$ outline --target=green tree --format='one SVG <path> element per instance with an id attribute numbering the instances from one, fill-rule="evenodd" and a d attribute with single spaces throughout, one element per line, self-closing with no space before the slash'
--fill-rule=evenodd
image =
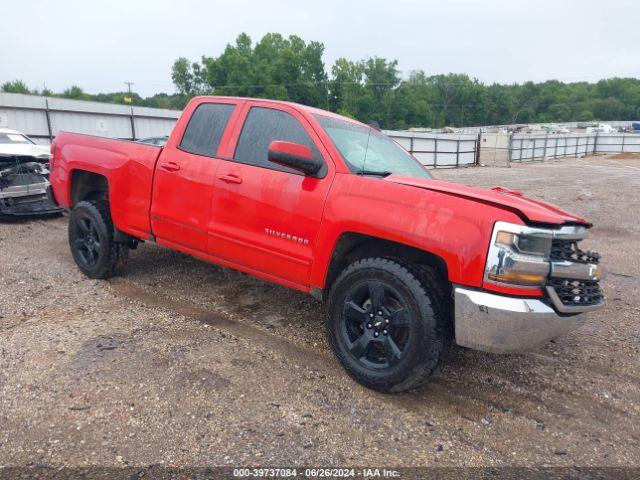
<path id="1" fill-rule="evenodd" d="M 415 71 L 410 74 L 409 78 L 401 83 L 394 93 L 392 112 L 393 121 L 389 128 L 396 129 L 404 129 L 419 126 L 429 126 L 434 125 L 434 115 L 433 108 L 431 104 L 431 95 L 428 76 L 422 71 Z"/>
<path id="2" fill-rule="evenodd" d="M 364 95 L 363 91 L 364 69 L 362 62 L 353 62 L 345 58 L 338 58 L 335 62 L 332 68 L 332 78 L 329 82 L 329 105 L 330 109 L 348 117 L 359 117 L 361 112 Z"/>
<path id="3" fill-rule="evenodd" d="M 8 81 L 2 84 L 1 89 L 3 92 L 14 93 L 18 93 L 27 94 L 32 93 L 27 86 L 22 80 L 14 80 L 12 81 Z"/>
<path id="4" fill-rule="evenodd" d="M 132 92 L 130 95 L 128 91 L 119 91 L 121 92 L 103 93 L 90 95 L 90 100 L 108 103 L 125 104 L 129 104 L 125 101 L 125 97 L 128 97 L 132 99 L 131 104 L 134 105 L 145 105 L 145 101 L 138 93 Z"/>
<path id="5" fill-rule="evenodd" d="M 327 107 L 327 77 L 322 59 L 324 47 L 319 41 L 307 43 L 298 36 L 293 35 L 286 38 L 276 33 L 268 33 L 254 46 L 249 36 L 244 33 L 238 36 L 234 44 L 228 44 L 223 52 L 218 57 L 204 56 L 202 60 L 203 81 L 212 93 L 227 95 L 254 96 L 286 100 L 303 103 L 310 105 Z M 176 84 L 181 92 L 185 91 Z"/>
<path id="6" fill-rule="evenodd" d="M 178 91 L 181 95 L 190 96 L 199 95 L 206 92 L 203 87 L 203 73 L 201 65 L 196 62 L 190 64 L 186 58 L 181 57 L 175 61 L 172 68 L 172 80 Z"/>
<path id="7" fill-rule="evenodd" d="M 599 81 L 595 84 L 586 82 L 564 83 L 554 80 L 539 83 L 529 82 L 508 85 L 498 84 L 486 85 L 464 74 L 443 74 L 428 76 L 423 71 L 413 72 L 403 80 L 396 61 L 375 57 L 359 60 L 338 57 L 327 74 L 322 58 L 324 47 L 320 42 L 307 42 L 295 35 L 285 37 L 277 33 L 267 33 L 255 45 L 247 34 L 242 33 L 217 56 L 203 56 L 200 63 L 180 58 L 173 64 L 172 77 L 179 93 L 169 103 L 177 105 L 200 93 L 272 98 L 292 101 L 327 109 L 367 122 L 375 119 L 385 128 L 433 127 L 589 120 L 636 119 L 640 114 L 640 80 L 631 78 L 616 78 Z"/>
<path id="8" fill-rule="evenodd" d="M 614 97 L 606 97 L 608 98 L 595 100 L 594 104 L 594 113 L 597 118 L 602 120 L 613 119 L 621 119 L 625 116 L 624 114 L 625 106 L 622 101 Z"/>
<path id="9" fill-rule="evenodd" d="M 74 85 L 69 88 L 64 90 L 59 96 L 65 98 L 84 100 L 91 100 L 91 96 L 84 92 L 82 88 L 76 85 Z"/>
<path id="10" fill-rule="evenodd" d="M 202 56 L 204 82 L 213 94 L 237 96 L 248 96 L 255 95 L 256 89 L 252 86 L 255 82 L 255 69 L 253 59 L 253 50 L 251 38 L 247 34 L 243 33 L 238 36 L 234 45 L 228 44 L 222 54 L 217 57 Z"/>
<path id="11" fill-rule="evenodd" d="M 373 57 L 363 62 L 364 84 L 364 88 L 366 103 L 366 110 L 361 113 L 361 120 L 365 114 L 370 117 L 364 121 L 376 120 L 383 128 L 390 128 L 394 121 L 392 113 L 395 91 L 401 81 L 397 67 L 397 60 L 389 61 L 383 58 Z"/>

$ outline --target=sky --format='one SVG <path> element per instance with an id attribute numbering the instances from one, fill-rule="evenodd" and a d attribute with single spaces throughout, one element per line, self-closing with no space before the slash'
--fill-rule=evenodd
<path id="1" fill-rule="evenodd" d="M 116 0 L 99 2 L 74 0 L 0 0 L 0 83 L 20 78 L 32 88 L 60 91 L 76 83 L 89 93 L 125 90 L 125 81 L 134 82 L 133 90 L 144 96 L 174 91 L 170 76 L 172 63 L 181 56 L 198 61 L 202 55 L 216 56 L 243 31 L 255 41 L 268 32 L 298 35 L 306 41 L 320 41 L 326 46 L 324 58 L 328 70 L 335 59 L 341 57 L 357 60 L 375 56 L 398 60 L 403 78 L 413 70 L 423 69 L 427 74 L 465 73 L 487 83 L 508 83 L 554 79 L 565 81 L 594 81 L 613 76 L 640 77 L 640 2 L 632 0 L 529 0 L 436 1 L 422 0 L 341 0 L 278 0 L 272 1 L 218 0 Z"/>

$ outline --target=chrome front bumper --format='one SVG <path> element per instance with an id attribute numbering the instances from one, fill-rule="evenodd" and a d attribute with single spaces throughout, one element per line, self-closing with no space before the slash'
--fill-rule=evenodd
<path id="1" fill-rule="evenodd" d="M 531 350 L 552 339 L 577 328 L 584 322 L 584 313 L 562 316 L 542 300 L 533 298 L 515 298 L 454 286 L 455 302 L 455 329 L 456 343 L 462 346 L 495 353 L 507 353 Z"/>

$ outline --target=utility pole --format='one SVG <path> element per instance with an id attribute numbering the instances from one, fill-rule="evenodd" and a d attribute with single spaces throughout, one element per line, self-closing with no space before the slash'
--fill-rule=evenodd
<path id="1" fill-rule="evenodd" d="M 135 127 L 134 114 L 132 102 L 132 98 L 131 93 L 132 95 L 131 87 L 133 84 L 133 82 L 126 82 L 128 81 L 124 82 L 127 86 L 128 88 L 128 97 L 130 101 L 130 120 L 131 124 L 132 140 L 136 140 Z"/>
<path id="2" fill-rule="evenodd" d="M 123 82 L 128 86 L 128 91 L 130 97 L 131 95 L 131 87 L 133 84 L 133 82 Z"/>

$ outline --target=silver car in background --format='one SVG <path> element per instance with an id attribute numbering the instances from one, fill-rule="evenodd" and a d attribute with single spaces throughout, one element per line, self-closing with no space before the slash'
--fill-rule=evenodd
<path id="1" fill-rule="evenodd" d="M 0 218 L 29 216 L 34 215 L 46 215 L 59 214 L 62 210 L 49 201 L 47 193 L 49 186 L 49 179 L 48 161 L 50 156 L 49 147 L 38 145 L 25 135 L 15 130 L 0 128 Z"/>

